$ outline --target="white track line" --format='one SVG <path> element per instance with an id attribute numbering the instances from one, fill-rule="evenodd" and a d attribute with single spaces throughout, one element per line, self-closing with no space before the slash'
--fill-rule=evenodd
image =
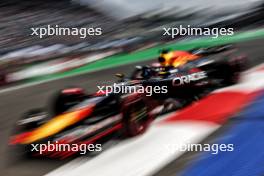
<path id="1" fill-rule="evenodd" d="M 90 160 L 80 159 L 75 160 L 60 168 L 44 176 L 79 176 L 87 174 L 94 176 L 135 176 L 150 175 L 154 173 L 176 158 L 183 154 L 185 151 L 173 150 L 177 147 L 192 143 L 193 144 L 198 143 L 218 128 L 219 126 L 215 124 L 200 122 L 191 122 L 189 121 L 185 122 L 178 122 L 171 125 L 153 125 L 146 133 L 141 136 L 126 140 L 120 143 L 116 146 L 104 152 L 98 156 Z"/>

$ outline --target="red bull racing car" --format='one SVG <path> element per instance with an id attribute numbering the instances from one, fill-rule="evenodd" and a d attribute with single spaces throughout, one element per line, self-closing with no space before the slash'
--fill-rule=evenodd
<path id="1" fill-rule="evenodd" d="M 177 51 L 177 53 L 163 52 L 159 60 L 160 62 L 158 66 L 137 66 L 134 72 L 129 77 L 118 73 L 119 81 L 117 84 L 111 85 L 93 94 L 86 94 L 82 88 L 67 88 L 60 91 L 55 97 L 52 106 L 53 113 L 49 113 L 42 110 L 32 110 L 25 114 L 21 119 L 17 121 L 15 131 L 10 140 L 10 145 L 22 148 L 26 153 L 34 156 L 38 155 L 59 158 L 66 158 L 79 152 L 71 148 L 67 151 L 51 151 L 46 149 L 40 154 L 37 149 L 32 152 L 32 145 L 39 146 L 36 144 L 75 144 L 80 145 L 99 144 L 110 135 L 114 133 L 120 133 L 124 137 L 132 137 L 143 133 L 148 127 L 151 122 L 160 114 L 183 107 L 201 98 L 217 88 L 229 85 L 237 82 L 239 77 L 239 73 L 243 70 L 245 58 L 239 55 L 234 54 L 229 47 L 217 48 L 211 49 L 196 50 L 191 52 L 181 52 Z"/>

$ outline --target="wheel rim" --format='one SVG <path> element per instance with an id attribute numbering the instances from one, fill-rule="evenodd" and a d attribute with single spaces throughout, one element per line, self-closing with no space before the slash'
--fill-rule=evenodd
<path id="1" fill-rule="evenodd" d="M 148 117 L 146 108 L 140 109 L 132 108 L 134 109 L 131 109 L 129 113 L 130 115 L 129 121 L 130 127 L 130 129 L 133 135 L 140 134 L 144 132 L 147 126 L 148 122 Z"/>

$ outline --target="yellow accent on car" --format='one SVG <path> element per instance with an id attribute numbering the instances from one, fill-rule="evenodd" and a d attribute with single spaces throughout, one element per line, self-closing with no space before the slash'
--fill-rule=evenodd
<path id="1" fill-rule="evenodd" d="M 85 108 L 80 110 L 66 113 L 59 115 L 55 117 L 46 123 L 34 130 L 33 130 L 31 135 L 27 137 L 23 142 L 22 140 L 22 144 L 28 144 L 42 139 L 53 135 L 59 132 L 67 127 L 76 123 L 77 122 L 78 122 L 88 115 L 91 111 L 89 107 L 89 109 Z"/>

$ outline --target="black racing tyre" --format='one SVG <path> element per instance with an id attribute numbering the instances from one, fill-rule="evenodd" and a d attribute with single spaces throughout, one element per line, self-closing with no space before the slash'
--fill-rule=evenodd
<path id="1" fill-rule="evenodd" d="M 223 80 L 224 85 L 228 86 L 231 85 L 238 83 L 240 76 L 240 69 L 239 71 L 236 67 L 236 65 L 233 65 L 229 63 L 228 63 L 223 66 L 222 73 L 221 73 L 223 77 L 224 81 Z"/>
<path id="2" fill-rule="evenodd" d="M 232 55 L 228 57 L 226 62 L 224 65 L 223 71 L 222 73 L 224 77 L 225 81 L 224 82 L 226 86 L 235 84 L 239 82 L 241 72 L 246 70 L 247 66 L 247 57 L 242 55 Z"/>
<path id="3" fill-rule="evenodd" d="M 123 109 L 123 125 L 124 133 L 126 137 L 131 137 L 136 136 L 145 132 L 153 118 L 150 114 L 148 108 L 146 104 L 142 98 L 137 98 L 139 99 L 130 100 L 130 101 Z"/>
<path id="4" fill-rule="evenodd" d="M 66 111 L 70 108 L 84 100 L 86 94 L 84 92 L 82 88 L 69 88 L 60 91 L 56 94 L 54 99 L 53 100 L 53 105 L 52 109 L 54 114 L 57 115 L 62 113 Z M 67 90 L 73 90 L 75 89 L 79 91 L 73 92 Z"/>
<path id="5" fill-rule="evenodd" d="M 17 128 L 21 131 L 30 130 L 35 128 L 41 125 L 46 121 L 48 117 L 48 113 L 42 109 L 33 109 L 23 115 L 16 123 Z"/>

